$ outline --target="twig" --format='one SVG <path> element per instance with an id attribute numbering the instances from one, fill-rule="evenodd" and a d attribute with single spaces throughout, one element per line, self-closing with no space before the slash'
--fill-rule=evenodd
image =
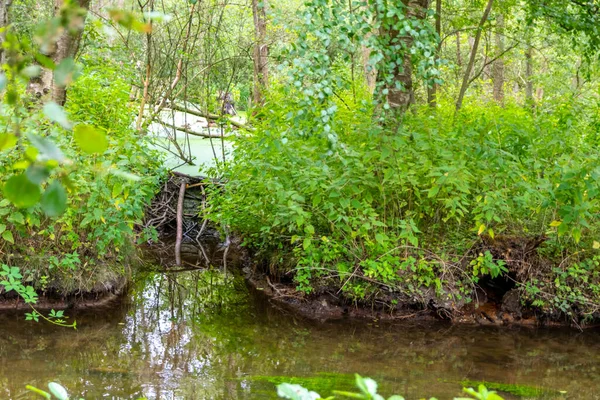
<path id="1" fill-rule="evenodd" d="M 177 210 L 177 229 L 175 249 L 176 265 L 179 266 L 181 265 L 181 244 L 183 236 L 183 207 L 184 199 L 185 195 L 186 183 L 181 183 L 179 194 Z"/>

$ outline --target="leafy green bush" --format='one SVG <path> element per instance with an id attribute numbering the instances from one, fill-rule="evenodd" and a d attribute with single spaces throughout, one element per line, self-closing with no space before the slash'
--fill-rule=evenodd
<path id="1" fill-rule="evenodd" d="M 113 281 L 124 274 L 124 262 L 132 253 L 132 244 L 138 234 L 136 226 L 142 218 L 144 209 L 154 194 L 162 173 L 161 156 L 149 148 L 145 138 L 138 136 L 130 126 L 131 112 L 125 83 L 113 68 L 107 67 L 94 73 L 89 73 L 71 87 L 66 108 L 68 116 L 75 126 L 72 132 L 50 122 L 49 117 L 56 121 L 62 114 L 45 106 L 44 111 L 29 111 L 20 122 L 21 136 L 19 146 L 25 150 L 26 158 L 22 159 L 19 152 L 0 152 L 0 179 L 4 187 L 4 195 L 0 195 L 0 215 L 6 216 L 0 226 L 4 263 L 21 269 L 24 281 L 34 284 L 37 289 L 46 290 L 52 289 L 65 293 L 77 290 L 91 290 L 99 284 Z M 16 193 L 8 185 L 16 183 L 22 186 L 41 184 L 45 191 L 39 204 L 22 195 L 16 205 L 3 197 Z M 64 168 L 54 170 L 52 163 L 40 164 L 39 159 L 54 160 L 57 155 L 63 160 Z M 4 110 L 0 125 L 9 126 L 16 116 Z M 59 179 L 67 188 L 68 194 L 58 183 Z M 101 149 L 102 154 L 92 154 L 96 148 Z M 40 190 L 32 186 L 34 190 L 22 193 L 34 193 Z"/>
<path id="2" fill-rule="evenodd" d="M 410 303 L 426 304 L 433 299 L 451 309 L 473 300 L 476 285 L 483 277 L 515 280 L 524 300 L 545 312 L 583 315 L 598 309 L 600 280 L 594 258 L 598 248 L 600 199 L 599 195 L 600 161 L 593 121 L 581 119 L 574 125 L 575 109 L 561 104 L 560 113 L 532 113 L 516 106 L 472 105 L 455 116 L 442 106 L 436 114 L 424 109 L 404 116 L 402 123 L 374 125 L 370 106 L 339 104 L 333 126 L 337 140 L 332 144 L 331 133 L 298 135 L 294 98 L 281 99 L 275 91 L 261 125 L 254 136 L 238 138 L 233 162 L 224 171 L 227 189 L 211 194 L 209 216 L 243 235 L 245 244 L 262 257 L 266 267 L 282 275 L 292 271 L 298 289 L 308 293 L 322 284 L 341 288 L 350 299 L 367 300 L 384 291 Z"/>

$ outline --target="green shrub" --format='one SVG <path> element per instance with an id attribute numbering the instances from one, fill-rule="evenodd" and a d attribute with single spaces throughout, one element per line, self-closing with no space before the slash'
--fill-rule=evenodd
<path id="1" fill-rule="evenodd" d="M 106 133 L 108 148 L 102 155 L 91 155 L 81 150 L 74 138 L 73 133 L 49 122 L 41 112 L 29 112 L 21 124 L 21 144 L 32 161 L 43 156 L 30 143 L 33 134 L 70 160 L 60 172 L 36 166 L 21 158 L 18 152 L 0 152 L 0 179 L 3 184 L 12 177 L 25 173 L 30 180 L 45 182 L 46 188 L 59 177 L 67 183 L 67 209 L 58 218 L 48 218 L 44 212 L 42 203 L 18 209 L 0 195 L 0 213 L 4 220 L 0 225 L 3 254 L 2 263 L 20 267 L 25 282 L 29 282 L 39 289 L 52 289 L 67 293 L 77 290 L 91 290 L 100 283 L 107 283 L 123 275 L 127 260 L 133 253 L 132 245 L 138 234 L 137 224 L 141 221 L 145 207 L 152 198 L 163 172 L 160 155 L 149 148 L 147 141 L 130 127 L 132 114 L 126 91 L 127 85 L 110 67 L 86 75 L 71 87 L 66 110 L 75 125 L 89 124 Z M 13 115 L 5 114 L 0 119 L 0 124 L 5 126 L 11 123 Z M 147 236 L 153 232 L 142 232 Z"/>
<path id="2" fill-rule="evenodd" d="M 332 145 L 331 134 L 306 136 L 297 134 L 293 97 L 285 101 L 276 97 L 269 104 L 256 135 L 237 138 L 234 159 L 223 173 L 227 183 L 226 190 L 211 194 L 209 216 L 243 235 L 244 242 L 274 270 L 282 274 L 292 270 L 298 289 L 307 293 L 323 283 L 339 287 L 352 299 L 368 299 L 382 288 L 412 302 L 425 303 L 434 298 L 455 306 L 474 300 L 475 284 L 484 276 L 515 279 L 530 304 L 549 312 L 593 311 L 600 302 L 598 274 L 588 259 L 597 252 L 599 197 L 600 162 L 593 121 L 580 120 L 577 124 L 564 123 L 574 111 L 563 104 L 559 114 L 541 112 L 537 115 L 516 106 L 472 105 L 455 117 L 445 105 L 433 114 L 427 108 L 405 115 L 401 124 L 373 124 L 371 108 L 362 105 L 339 106 L 332 127 L 335 138 Z M 513 259 L 499 248 L 503 241 L 530 243 L 539 238 L 539 248 L 531 249 L 537 264 L 525 269 L 530 256 Z M 578 296 L 561 292 L 562 285 L 574 290 L 577 279 L 588 281 L 577 289 Z M 567 271 L 576 265 L 587 265 L 575 275 Z"/>

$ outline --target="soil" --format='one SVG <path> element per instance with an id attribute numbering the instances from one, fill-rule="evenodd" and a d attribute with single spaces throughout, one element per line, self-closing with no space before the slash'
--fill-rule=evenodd
<path id="1" fill-rule="evenodd" d="M 521 326 L 533 327 L 546 326 L 566 326 L 566 322 L 555 321 L 544 318 L 539 318 L 532 311 L 521 309 L 518 291 L 514 290 L 507 292 L 500 304 L 490 301 L 483 302 L 476 306 L 468 305 L 452 313 L 447 310 L 438 308 L 431 304 L 425 307 L 417 304 L 399 304 L 393 310 L 379 303 L 367 304 L 349 304 L 347 299 L 336 295 L 336 289 L 321 290 L 318 295 L 306 295 L 297 291 L 293 286 L 277 283 L 272 283 L 267 275 L 255 272 L 246 267 L 244 271 L 250 287 L 266 296 L 272 304 L 298 314 L 305 318 L 322 321 L 346 318 L 357 318 L 377 320 L 399 321 L 403 320 L 422 321 L 445 320 L 451 323 L 470 325 Z"/>
<path id="2" fill-rule="evenodd" d="M 49 291 L 40 295 L 37 302 L 34 306 L 38 311 L 55 310 L 77 310 L 106 307 L 112 304 L 117 304 L 121 302 L 123 297 L 127 292 L 129 281 L 125 276 L 119 279 L 105 284 L 89 292 L 81 293 L 73 293 L 65 296 Z M 26 303 L 14 292 L 5 293 L 2 287 L 0 290 L 0 311 L 23 310 L 31 310 L 30 306 Z"/>

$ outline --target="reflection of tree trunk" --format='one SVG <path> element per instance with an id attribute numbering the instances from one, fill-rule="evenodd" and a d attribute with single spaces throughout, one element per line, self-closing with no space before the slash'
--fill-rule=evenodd
<path id="1" fill-rule="evenodd" d="M 254 64 L 254 89 L 253 98 L 255 106 L 262 106 L 264 102 L 264 95 L 263 91 L 268 87 L 268 46 L 266 42 L 267 30 L 267 20 L 266 16 L 267 0 L 252 0 L 252 8 L 254 21 L 255 35 Z"/>
<path id="2" fill-rule="evenodd" d="M 442 4 L 442 0 L 436 0 L 436 7 L 435 24 L 436 32 L 439 38 L 441 38 L 441 22 Z M 432 108 L 436 108 L 437 98 L 438 84 L 434 83 L 431 87 L 428 87 L 428 103 Z M 437 46 L 435 58 L 436 62 L 439 57 L 440 45 Z"/>
<path id="3" fill-rule="evenodd" d="M 84 23 L 74 31 L 75 32 L 66 30 L 61 34 L 56 43 L 55 51 L 50 55 L 54 63 L 57 65 L 63 60 L 70 57 L 74 58 L 79 49 L 84 27 Z M 52 99 L 58 104 L 63 106 L 66 101 L 66 87 L 57 85 L 53 78 L 51 87 Z M 83 16 L 84 22 L 91 0 L 77 0 L 76 3 L 85 12 Z M 62 0 L 55 0 L 55 15 L 59 15 L 61 9 L 66 1 Z"/>
<path id="4" fill-rule="evenodd" d="M 0 27 L 6 27 L 8 24 L 8 14 L 11 0 L 0 0 Z M 5 51 L 2 45 L 6 37 L 6 31 L 2 31 L 0 34 L 0 64 L 4 64 L 6 61 L 6 56 Z"/>
<path id="5" fill-rule="evenodd" d="M 504 69 L 505 69 L 503 57 L 501 55 L 493 64 L 492 72 L 493 80 L 493 94 L 496 101 L 501 104 L 504 102 Z M 504 15 L 500 12 L 497 17 L 497 23 L 495 39 L 496 45 L 496 50 L 497 54 L 501 54 L 505 51 L 504 34 Z"/>
<path id="6" fill-rule="evenodd" d="M 413 43 L 413 38 L 409 35 L 401 36 L 399 31 L 392 29 L 393 30 L 380 32 L 383 35 L 389 35 L 392 44 L 397 38 L 402 45 L 404 54 L 402 65 L 395 66 L 394 73 L 394 82 L 387 86 L 388 92 L 388 102 L 391 107 L 401 111 L 406 111 L 411 104 L 414 103 L 414 92 L 412 76 L 412 63 L 410 49 Z M 429 0 L 402 0 L 406 7 L 407 18 L 421 20 L 425 19 Z M 400 84 L 400 88 L 395 87 Z"/>
<path id="7" fill-rule="evenodd" d="M 465 94 L 469 84 L 471 74 L 474 64 L 481 37 L 483 31 L 483 27 L 486 22 L 491 11 L 494 0 L 488 0 L 487 5 L 479 24 L 474 41 L 472 47 L 469 61 L 467 65 L 467 68 L 464 74 L 463 79 L 458 98 L 456 104 L 456 111 L 460 110 L 462 106 Z"/>

